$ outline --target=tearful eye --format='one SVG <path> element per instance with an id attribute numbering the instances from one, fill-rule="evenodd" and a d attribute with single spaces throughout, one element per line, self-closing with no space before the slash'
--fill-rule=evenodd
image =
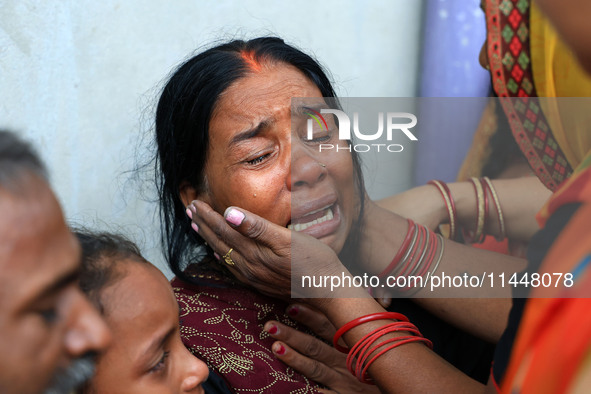
<path id="1" fill-rule="evenodd" d="M 331 140 L 333 134 L 332 130 L 328 129 L 329 130 L 317 130 L 311 133 L 308 133 L 304 135 L 304 142 L 309 143 L 313 143 L 311 144 L 325 142 Z"/>
<path id="2" fill-rule="evenodd" d="M 272 154 L 268 153 L 257 157 L 253 159 L 246 161 L 246 163 L 250 165 L 254 165 L 258 164 L 262 162 Z"/>
<path id="3" fill-rule="evenodd" d="M 316 143 L 320 142 L 324 142 L 329 140 L 331 139 L 331 135 L 329 134 L 324 134 L 326 135 L 316 136 L 312 139 L 307 141 L 313 142 L 317 142 Z"/>

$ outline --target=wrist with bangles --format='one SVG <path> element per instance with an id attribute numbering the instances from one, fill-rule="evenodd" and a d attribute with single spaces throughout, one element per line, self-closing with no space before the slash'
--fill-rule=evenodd
<path id="1" fill-rule="evenodd" d="M 432 349 L 432 343 L 428 339 L 424 338 L 416 326 L 409 322 L 408 318 L 401 314 L 393 312 L 381 312 L 359 317 L 341 327 L 335 334 L 333 340 L 333 344 L 336 349 L 344 353 L 348 354 L 346 359 L 347 369 L 359 380 L 364 383 L 373 384 L 373 380 L 368 375 L 368 369 L 378 358 L 387 352 L 407 343 L 417 342 L 421 342 Z M 365 335 L 354 345 L 349 349 L 343 347 L 338 344 L 339 339 L 349 331 L 365 323 L 379 320 L 390 320 L 390 322 L 372 331 Z M 402 335 L 392 337 L 384 338 L 387 334 L 402 333 Z"/>
<path id="2" fill-rule="evenodd" d="M 384 270 L 378 274 L 378 278 L 395 281 L 395 286 L 388 285 L 389 288 L 394 287 L 403 292 L 417 291 L 421 288 L 416 283 L 422 283 L 436 272 L 443 257 L 445 243 L 442 235 L 434 232 L 410 219 L 407 219 L 407 232 L 401 245 L 392 260 Z M 499 226 L 499 234 L 497 240 L 505 239 L 506 233 L 504 219 L 499 199 L 490 179 L 486 177 L 480 179 L 474 178 L 470 179 L 476 198 L 476 216 L 475 231 L 467 231 L 460 228 L 456 204 L 449 188 L 445 182 L 434 180 L 427 183 L 436 187 L 441 195 L 447 210 L 450 227 L 449 238 L 453 240 L 457 239 L 460 231 L 467 243 L 480 243 L 485 240 L 488 221 L 489 206 L 493 206 Z"/>
<path id="3" fill-rule="evenodd" d="M 386 285 L 390 288 L 396 288 L 407 296 L 412 295 L 411 290 L 417 291 L 421 288 L 420 283 L 426 283 L 428 277 L 433 275 L 438 268 L 443 256 L 445 244 L 443 238 L 440 234 L 436 234 L 424 226 L 420 225 L 407 218 L 407 232 L 403 241 L 400 247 L 390 263 L 384 270 L 377 275 L 379 279 L 383 279 L 396 282 Z"/>
<path id="4" fill-rule="evenodd" d="M 506 229 L 501 205 L 496 191 L 489 177 L 475 178 L 474 177 L 469 179 L 475 194 L 476 208 L 476 216 L 474 231 L 470 231 L 465 229 L 460 229 L 460 226 L 455 202 L 450 190 L 446 183 L 435 179 L 427 183 L 436 187 L 439 191 L 441 195 L 448 214 L 448 222 L 450 226 L 449 238 L 453 240 L 458 240 L 458 235 L 461 231 L 465 243 L 482 243 L 486 236 L 486 230 L 489 225 L 489 206 L 492 206 L 499 226 L 499 230 L 495 237 L 498 241 L 502 241 L 506 236 Z"/>

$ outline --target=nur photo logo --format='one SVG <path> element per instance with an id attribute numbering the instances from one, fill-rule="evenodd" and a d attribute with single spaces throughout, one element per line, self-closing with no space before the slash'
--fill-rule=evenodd
<path id="1" fill-rule="evenodd" d="M 314 137 L 314 122 L 323 130 L 328 131 L 328 124 L 323 114 L 331 114 L 335 116 L 338 121 L 338 136 L 339 140 L 352 141 L 347 147 L 331 144 L 319 144 L 319 152 L 330 150 L 334 150 L 338 151 L 342 150 L 360 152 L 379 151 L 385 151 L 395 153 L 404 151 L 403 145 L 395 143 L 391 143 L 395 134 L 401 132 L 411 141 L 418 141 L 417 137 L 409 130 L 418 124 L 417 118 L 414 114 L 406 112 L 377 112 L 378 123 L 377 131 L 370 133 L 364 132 L 359 129 L 360 117 L 358 112 L 353 113 L 353 126 L 351 129 L 351 121 L 348 115 L 342 110 L 321 108 L 319 112 L 306 106 L 306 115 L 311 116 L 307 121 L 307 139 L 311 141 Z M 363 141 L 372 141 L 375 143 L 354 143 L 352 139 L 353 134 L 356 140 Z M 377 143 L 377 141 L 384 140 L 384 136 L 387 143 Z"/>

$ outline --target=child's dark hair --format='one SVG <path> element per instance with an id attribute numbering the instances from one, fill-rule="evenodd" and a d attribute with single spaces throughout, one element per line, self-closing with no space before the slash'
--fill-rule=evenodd
<path id="1" fill-rule="evenodd" d="M 97 309 L 104 315 L 104 308 L 101 303 L 100 296 L 102 290 L 107 287 L 113 284 L 122 277 L 125 271 L 121 264 L 123 261 L 132 261 L 145 264 L 151 264 L 142 257 L 138 247 L 123 235 L 104 232 L 93 232 L 83 229 L 74 229 L 73 232 L 80 242 L 82 252 L 80 280 L 80 287 Z"/>

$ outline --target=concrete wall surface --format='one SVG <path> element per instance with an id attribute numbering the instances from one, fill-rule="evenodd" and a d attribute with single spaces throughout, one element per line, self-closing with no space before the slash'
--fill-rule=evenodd
<path id="1" fill-rule="evenodd" d="M 170 1 L 136 0 L 105 0 L 100 2 L 84 0 L 0 0 L 0 127 L 16 130 L 34 143 L 50 170 L 52 184 L 70 221 L 94 227 L 106 227 L 127 232 L 138 243 L 147 257 L 167 273 L 158 242 L 159 232 L 152 193 L 144 193 L 129 171 L 147 156 L 142 139 L 150 130 L 154 104 L 162 83 L 173 67 L 199 49 L 206 47 L 216 40 L 234 38 L 250 38 L 265 34 L 276 34 L 315 56 L 332 72 L 339 94 L 345 96 L 414 96 L 416 92 L 422 2 L 418 0 L 273 1 L 269 0 L 229 1 L 182 0 Z M 410 174 L 411 155 L 398 168 Z M 410 178 L 392 189 L 407 187 Z"/>

